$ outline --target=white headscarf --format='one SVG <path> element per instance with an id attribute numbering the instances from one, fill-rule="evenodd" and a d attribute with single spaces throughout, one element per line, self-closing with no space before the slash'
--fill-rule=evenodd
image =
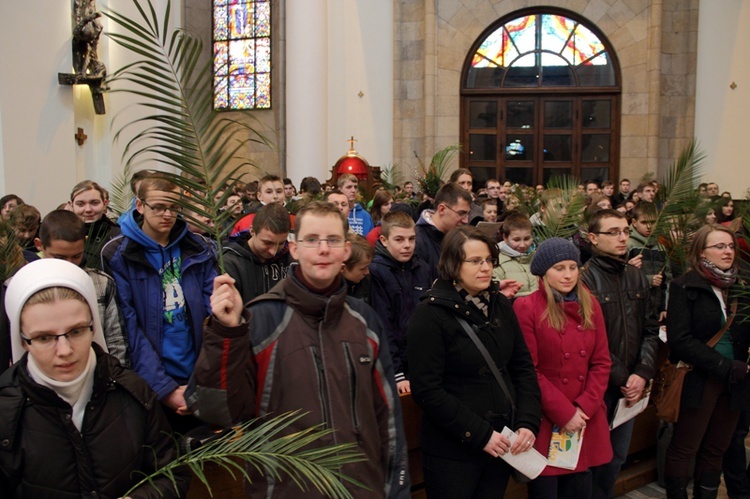
<path id="1" fill-rule="evenodd" d="M 6 312 L 10 321 L 10 326 L 13 363 L 18 362 L 25 352 L 21 337 L 20 320 L 21 310 L 28 299 L 37 292 L 43 289 L 54 287 L 63 287 L 71 289 L 82 295 L 88 303 L 93 321 L 94 333 L 93 341 L 100 345 L 104 351 L 108 353 L 99 316 L 96 291 L 92 280 L 85 271 L 73 264 L 63 260 L 51 258 L 45 258 L 30 263 L 21 268 L 11 279 L 6 291 L 5 300 Z"/>

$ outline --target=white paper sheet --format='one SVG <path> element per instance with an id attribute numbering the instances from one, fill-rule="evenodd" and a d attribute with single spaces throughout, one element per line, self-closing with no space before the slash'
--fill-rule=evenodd
<path id="1" fill-rule="evenodd" d="M 544 456 L 539 453 L 533 447 L 527 451 L 514 455 L 508 452 L 500 457 L 531 480 L 537 478 L 547 465 L 547 461 Z M 509 440 L 512 446 L 518 435 L 507 427 L 504 427 L 501 434 Z"/>

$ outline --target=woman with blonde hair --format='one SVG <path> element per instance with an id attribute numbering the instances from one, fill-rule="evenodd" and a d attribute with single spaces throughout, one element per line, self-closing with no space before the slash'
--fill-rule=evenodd
<path id="1" fill-rule="evenodd" d="M 582 446 L 576 468 L 572 470 L 549 464 L 537 479 L 531 481 L 527 488 L 531 499 L 564 497 L 577 498 L 592 497 L 592 478 L 589 468 L 609 462 L 612 458 L 606 407 L 604 403 L 604 395 L 608 385 L 611 363 L 605 326 L 602 311 L 596 299 L 579 280 L 580 255 L 573 242 L 560 238 L 550 238 L 540 244 L 531 262 L 531 273 L 540 278 L 540 289 L 529 295 L 516 299 L 513 307 L 532 357 L 541 391 L 541 400 L 543 416 L 535 447 L 543 455 L 548 456 L 553 430 L 561 430 L 570 433 L 583 432 Z"/>
<path id="2" fill-rule="evenodd" d="M 108 241 L 120 234 L 120 227 L 106 216 L 109 204 L 109 195 L 108 191 L 92 180 L 86 180 L 77 184 L 72 190 L 69 204 L 70 208 L 85 224 L 87 236 L 85 248 L 85 266 L 98 269 L 101 267 L 101 249 Z"/>

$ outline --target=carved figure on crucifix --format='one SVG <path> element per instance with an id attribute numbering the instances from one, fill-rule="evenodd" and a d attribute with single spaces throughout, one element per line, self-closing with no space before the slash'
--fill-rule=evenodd
<path id="1" fill-rule="evenodd" d="M 106 73 L 106 67 L 98 58 L 97 47 L 102 28 L 100 21 L 101 13 L 97 12 L 95 0 L 74 0 L 74 18 L 73 41 L 73 66 L 76 74 L 91 77 L 104 77 Z"/>

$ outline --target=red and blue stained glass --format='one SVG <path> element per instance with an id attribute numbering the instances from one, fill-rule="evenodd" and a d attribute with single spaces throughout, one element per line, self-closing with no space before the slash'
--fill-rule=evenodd
<path id="1" fill-rule="evenodd" d="M 214 74 L 214 108 L 219 110 L 238 109 L 266 109 L 271 107 L 271 50 L 270 45 L 271 27 L 271 0 L 213 0 Z"/>
<path id="2" fill-rule="evenodd" d="M 572 66 L 607 65 L 606 48 L 599 38 L 590 30 L 576 21 L 560 15 L 536 14 L 518 18 L 510 21 L 490 34 L 482 43 L 473 56 L 472 68 L 507 68 L 511 66 L 532 66 L 537 64 L 537 57 L 527 57 L 531 53 L 555 54 L 558 56 L 542 57 L 543 65 L 563 65 L 568 64 Z"/>

